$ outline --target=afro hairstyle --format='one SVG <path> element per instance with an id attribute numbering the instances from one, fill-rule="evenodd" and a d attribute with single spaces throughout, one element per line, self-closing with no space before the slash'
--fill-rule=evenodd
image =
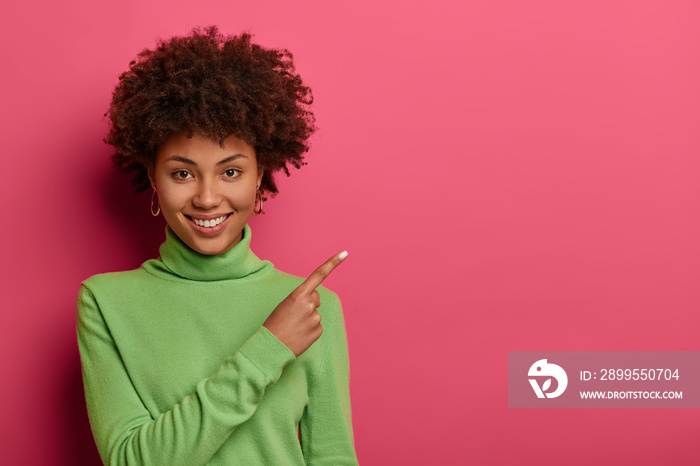
<path id="1" fill-rule="evenodd" d="M 109 132 L 104 141 L 114 147 L 113 162 L 121 170 L 134 174 L 132 182 L 137 193 L 149 187 L 148 171 L 154 167 L 157 148 L 172 135 L 186 132 L 191 137 L 195 132 L 223 143 L 228 136 L 235 135 L 254 148 L 259 166 L 264 170 L 260 192 L 274 195 L 279 192 L 272 174 L 281 169 L 289 176 L 289 163 L 297 169 L 304 165 L 304 154 L 309 150 L 308 139 L 315 130 L 315 118 L 309 107 L 313 101 L 312 92 L 295 72 L 292 55 L 287 49 L 267 49 L 251 42 L 251 35 L 247 33 L 236 36 L 224 36 L 215 25 L 204 29 L 196 28 L 187 36 L 161 40 L 153 50 L 144 49 L 120 77 L 107 113 L 111 124 Z"/>

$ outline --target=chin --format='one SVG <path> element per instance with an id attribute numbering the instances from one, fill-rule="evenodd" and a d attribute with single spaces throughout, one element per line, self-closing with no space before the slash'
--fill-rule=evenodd
<path id="1" fill-rule="evenodd" d="M 182 235 L 175 232 L 191 249 L 201 254 L 213 256 L 220 255 L 228 251 L 241 240 L 241 233 L 244 226 L 239 227 L 238 225 L 228 224 L 225 229 L 214 235 L 208 237 L 200 235 L 196 231 L 192 231 L 192 226 L 188 225 L 181 225 L 185 228 L 180 228 Z"/>

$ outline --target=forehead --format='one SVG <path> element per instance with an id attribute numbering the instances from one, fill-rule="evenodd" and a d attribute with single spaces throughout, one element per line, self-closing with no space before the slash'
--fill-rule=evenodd
<path id="1" fill-rule="evenodd" d="M 173 156 L 183 157 L 192 160 L 198 164 L 215 164 L 224 159 L 234 155 L 241 155 L 245 156 L 236 159 L 243 162 L 248 161 L 256 164 L 256 156 L 254 148 L 234 135 L 228 136 L 223 142 L 223 147 L 218 139 L 210 139 L 198 133 L 194 133 L 191 138 L 185 133 L 171 135 L 157 150 L 156 163 L 163 163 Z"/>

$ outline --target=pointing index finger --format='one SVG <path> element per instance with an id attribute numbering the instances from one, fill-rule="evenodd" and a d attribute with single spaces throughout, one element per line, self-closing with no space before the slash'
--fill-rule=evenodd
<path id="1" fill-rule="evenodd" d="M 316 289 L 328 276 L 348 255 L 347 251 L 343 251 L 343 252 L 336 254 L 330 258 L 313 272 L 297 289 L 299 292 L 310 292 Z"/>

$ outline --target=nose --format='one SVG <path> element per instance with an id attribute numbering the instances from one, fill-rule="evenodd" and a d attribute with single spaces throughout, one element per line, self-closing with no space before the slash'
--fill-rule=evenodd
<path id="1" fill-rule="evenodd" d="M 216 183 L 212 181 L 203 180 L 198 184 L 196 192 L 192 199 L 192 204 L 196 207 L 203 210 L 207 210 L 215 208 L 220 205 L 222 197 L 218 191 Z"/>

